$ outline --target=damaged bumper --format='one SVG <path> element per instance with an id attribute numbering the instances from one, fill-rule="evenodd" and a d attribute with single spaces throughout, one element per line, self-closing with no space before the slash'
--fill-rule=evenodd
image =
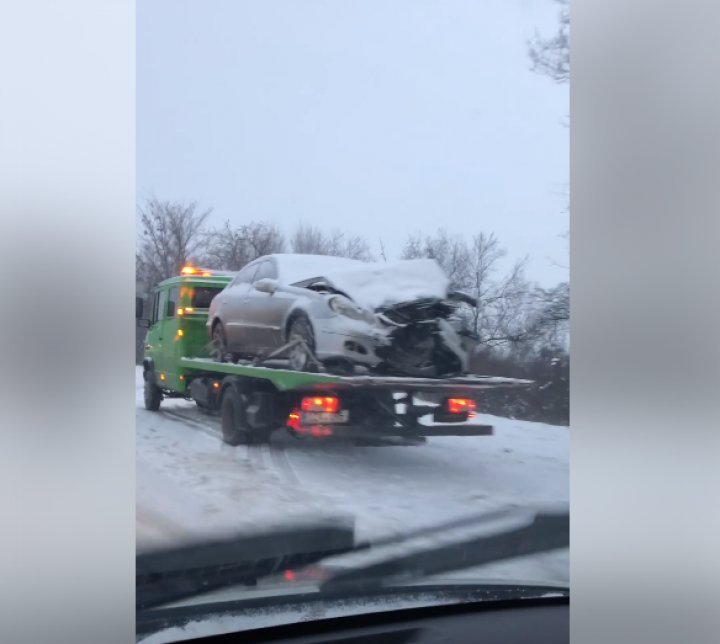
<path id="1" fill-rule="evenodd" d="M 315 321 L 316 356 L 321 360 L 326 360 L 334 358 L 343 358 L 357 364 L 373 367 L 378 365 L 381 361 L 376 352 L 378 348 L 389 345 L 388 331 L 378 326 L 371 325 L 363 321 L 345 320 L 339 325 L 337 319 Z"/>
<path id="2" fill-rule="evenodd" d="M 384 312 L 377 312 L 372 322 L 364 320 L 336 317 L 315 321 L 315 333 L 316 355 L 321 361 L 337 358 L 373 369 L 379 366 L 385 371 L 414 376 L 447 376 L 467 372 L 468 355 L 460 335 L 449 321 L 440 317 L 396 321 L 387 317 Z"/>

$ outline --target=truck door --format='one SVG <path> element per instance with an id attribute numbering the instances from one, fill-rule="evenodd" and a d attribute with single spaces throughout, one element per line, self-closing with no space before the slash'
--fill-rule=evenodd
<path id="1" fill-rule="evenodd" d="M 165 365 L 163 350 L 163 326 L 160 313 L 166 305 L 167 297 L 167 291 L 163 289 L 154 290 L 152 302 L 152 309 L 150 319 L 150 326 L 148 330 L 145 343 L 146 347 L 145 352 L 146 356 L 153 360 L 154 368 L 157 373 L 164 371 Z"/>
<path id="2" fill-rule="evenodd" d="M 162 334 L 162 345 L 161 352 L 162 356 L 163 370 L 166 374 L 166 382 L 171 390 L 180 388 L 177 380 L 178 374 L 177 364 L 181 356 L 183 343 L 182 339 L 178 336 L 179 322 L 176 312 L 179 304 L 179 286 L 173 286 L 163 291 L 164 301 L 160 301 L 160 311 Z"/>

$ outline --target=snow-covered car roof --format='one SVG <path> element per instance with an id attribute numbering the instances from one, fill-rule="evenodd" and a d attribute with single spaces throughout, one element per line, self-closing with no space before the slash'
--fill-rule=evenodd
<path id="1" fill-rule="evenodd" d="M 447 296 L 449 281 L 439 264 L 433 259 L 423 259 L 401 260 L 390 262 L 366 262 L 331 256 L 290 254 L 278 254 L 270 256 L 276 260 L 280 279 L 283 283 L 293 284 L 317 277 L 323 277 L 336 289 L 345 293 L 359 304 L 375 309 L 381 307 L 428 297 L 443 298 Z"/>
<path id="2" fill-rule="evenodd" d="M 274 254 L 267 257 L 275 259 L 281 283 L 292 284 L 316 277 L 326 277 L 328 273 L 345 269 L 349 269 L 371 265 L 367 262 L 340 257 L 327 255 L 299 254 Z"/>

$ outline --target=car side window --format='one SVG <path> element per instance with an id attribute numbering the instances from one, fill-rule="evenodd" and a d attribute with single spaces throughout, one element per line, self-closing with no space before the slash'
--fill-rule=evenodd
<path id="1" fill-rule="evenodd" d="M 273 265 L 272 262 L 266 260 L 261 264 L 259 269 L 255 275 L 253 281 L 254 282 L 264 278 L 277 279 L 277 274 Z"/>
<path id="2" fill-rule="evenodd" d="M 166 309 L 166 317 L 171 318 L 175 317 L 178 299 L 178 286 L 171 288 L 168 293 L 168 297 Z"/>
<path id="3" fill-rule="evenodd" d="M 256 264 L 252 264 L 244 268 L 240 272 L 236 277 L 232 284 L 234 286 L 244 283 L 253 283 L 255 274 L 257 271 L 259 266 L 256 262 Z"/>

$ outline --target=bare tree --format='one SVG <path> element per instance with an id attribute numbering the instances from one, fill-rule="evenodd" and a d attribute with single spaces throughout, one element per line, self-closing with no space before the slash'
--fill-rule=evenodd
<path id="1" fill-rule="evenodd" d="M 136 268 L 139 282 L 147 287 L 177 274 L 185 263 L 196 259 L 203 251 L 202 247 L 203 243 L 202 228 L 212 209 L 198 212 L 196 202 L 184 203 L 166 201 L 150 198 L 145 205 L 139 208 L 142 230 L 139 250 L 136 256 Z"/>
<path id="2" fill-rule="evenodd" d="M 259 257 L 270 254 L 283 252 L 285 248 L 285 239 L 283 234 L 276 226 L 260 222 L 250 222 L 233 229 L 227 220 L 222 228 L 215 229 L 207 233 L 205 243 L 206 248 L 203 263 L 212 268 L 227 270 L 239 270 L 248 263 Z"/>
<path id="3" fill-rule="evenodd" d="M 570 25 L 569 0 L 555 0 L 560 6 L 558 29 L 554 35 L 546 38 L 536 34 L 535 38 L 529 43 L 529 55 L 533 64 L 532 70 L 548 76 L 559 83 L 568 82 L 570 73 L 569 31 Z"/>
<path id="4" fill-rule="evenodd" d="M 471 284 L 470 277 L 470 254 L 465 240 L 459 236 L 452 236 L 444 229 L 439 229 L 434 235 L 423 238 L 417 235 L 411 235 L 407 240 L 401 255 L 401 259 L 428 258 L 435 259 L 448 277 L 450 282 L 450 288 L 464 290 L 470 288 Z"/>
<path id="5" fill-rule="evenodd" d="M 518 260 L 506 274 L 499 275 L 499 262 L 507 255 L 494 234 L 481 233 L 474 236 L 469 243 L 462 237 L 450 235 L 446 230 L 440 228 L 435 235 L 422 238 L 416 235 L 408 238 L 402 253 L 404 259 L 423 257 L 432 258 L 438 262 L 449 279 L 451 289 L 464 291 L 475 299 L 477 305 L 471 310 L 466 310 L 463 315 L 482 346 L 495 346 L 520 342 L 528 333 L 530 284 L 525 278 L 524 271 L 526 260 Z"/>
<path id="6" fill-rule="evenodd" d="M 293 253 L 325 255 L 333 255 L 366 261 L 370 261 L 374 259 L 367 241 L 360 236 L 347 236 L 337 228 L 327 232 L 316 226 L 301 224 L 295 230 L 290 239 L 290 248 Z"/>
<path id="7" fill-rule="evenodd" d="M 562 282 L 552 288 L 546 289 L 536 288 L 535 296 L 537 304 L 533 320 L 533 327 L 535 335 L 542 340 L 544 345 L 565 348 L 569 331 L 568 325 L 570 317 L 569 298 L 569 282 Z"/>

